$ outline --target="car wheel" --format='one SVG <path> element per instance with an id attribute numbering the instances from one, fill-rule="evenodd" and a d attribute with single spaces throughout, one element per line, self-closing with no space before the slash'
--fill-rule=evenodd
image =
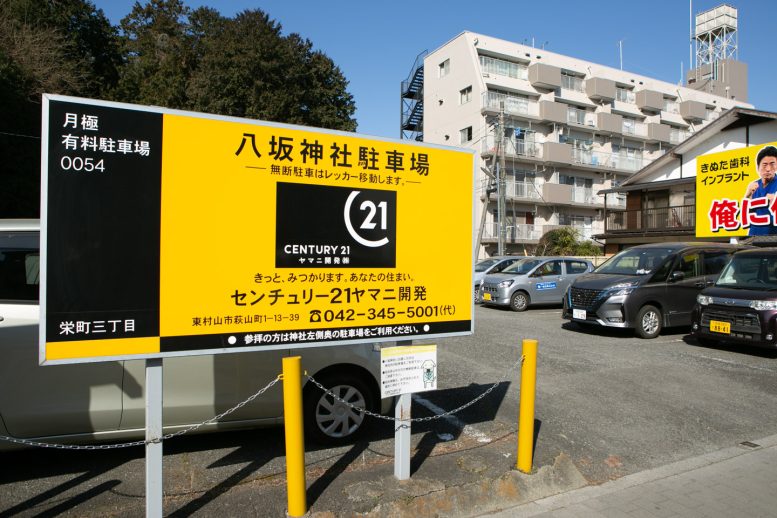
<path id="1" fill-rule="evenodd" d="M 514 311 L 520 312 L 525 311 L 528 307 L 530 302 L 529 295 L 522 291 L 517 291 L 512 295 L 510 303 L 510 308 Z"/>
<path id="2" fill-rule="evenodd" d="M 343 403 L 313 384 L 308 384 L 303 402 L 304 410 L 305 433 L 313 442 L 328 445 L 337 445 L 353 441 L 362 431 L 365 425 L 366 415 L 353 407 L 363 409 L 372 410 L 372 392 L 367 384 L 360 378 L 350 375 L 339 376 L 335 375 L 326 375 L 317 381 L 348 404 Z"/>
<path id="3" fill-rule="evenodd" d="M 661 311 L 657 308 L 651 305 L 645 305 L 639 311 L 636 318 L 636 332 L 641 338 L 650 339 L 657 337 L 662 329 L 662 318 Z"/>

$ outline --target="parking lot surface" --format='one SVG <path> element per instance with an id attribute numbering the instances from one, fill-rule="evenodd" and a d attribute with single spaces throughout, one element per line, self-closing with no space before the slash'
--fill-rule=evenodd
<path id="1" fill-rule="evenodd" d="M 468 516 L 587 485 L 596 485 L 777 433 L 777 406 L 771 404 L 777 395 L 777 355 L 771 351 L 700 347 L 683 329 L 667 329 L 655 340 L 642 340 L 625 331 L 579 328 L 562 320 L 560 306 L 531 308 L 523 313 L 477 306 L 475 335 L 438 340 L 438 391 L 413 395 L 413 417 L 430 417 L 460 406 L 494 387 L 486 397 L 456 415 L 412 424 L 411 480 L 400 483 L 393 478 L 393 423 L 372 419 L 364 441 L 331 450 L 308 445 L 306 452 L 308 506 L 313 514 L 344 516 L 358 513 L 375 516 L 410 514 Z M 165 515 L 243 515 L 284 516 L 286 505 L 283 430 L 273 429 L 178 438 L 164 443 Z M 101 451 L 30 450 L 0 453 L 5 469 L 0 476 L 0 515 L 142 516 L 144 512 L 144 450 L 140 448 Z M 513 470 L 516 454 L 521 342 L 525 337 L 539 340 L 535 426 L 534 475 L 516 476 Z M 268 381 L 257 380 L 257 390 Z"/>

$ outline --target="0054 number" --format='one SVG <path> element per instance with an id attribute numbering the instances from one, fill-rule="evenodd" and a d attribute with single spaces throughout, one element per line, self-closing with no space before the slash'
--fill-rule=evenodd
<path id="1" fill-rule="evenodd" d="M 65 171 L 88 171 L 86 172 L 97 171 L 104 172 L 105 168 L 103 158 L 96 161 L 92 157 L 83 158 L 78 156 L 74 157 L 67 156 L 63 156 L 60 161 L 61 168 Z"/>

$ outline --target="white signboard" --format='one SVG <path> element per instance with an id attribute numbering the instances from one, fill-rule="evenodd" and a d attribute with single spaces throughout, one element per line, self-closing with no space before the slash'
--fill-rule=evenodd
<path id="1" fill-rule="evenodd" d="M 405 394 L 436 390 L 437 386 L 437 365 L 436 344 L 423 345 L 390 347 L 381 349 L 381 398 Z"/>

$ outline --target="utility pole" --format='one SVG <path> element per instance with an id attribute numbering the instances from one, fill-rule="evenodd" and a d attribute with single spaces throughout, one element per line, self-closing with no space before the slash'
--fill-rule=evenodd
<path id="1" fill-rule="evenodd" d="M 499 166 L 497 169 L 497 186 L 498 204 L 497 209 L 499 226 L 498 247 L 498 255 L 505 255 L 506 227 L 506 208 L 505 204 L 506 194 L 505 163 L 505 129 L 504 102 L 500 102 L 499 129 L 498 137 L 499 139 Z"/>

